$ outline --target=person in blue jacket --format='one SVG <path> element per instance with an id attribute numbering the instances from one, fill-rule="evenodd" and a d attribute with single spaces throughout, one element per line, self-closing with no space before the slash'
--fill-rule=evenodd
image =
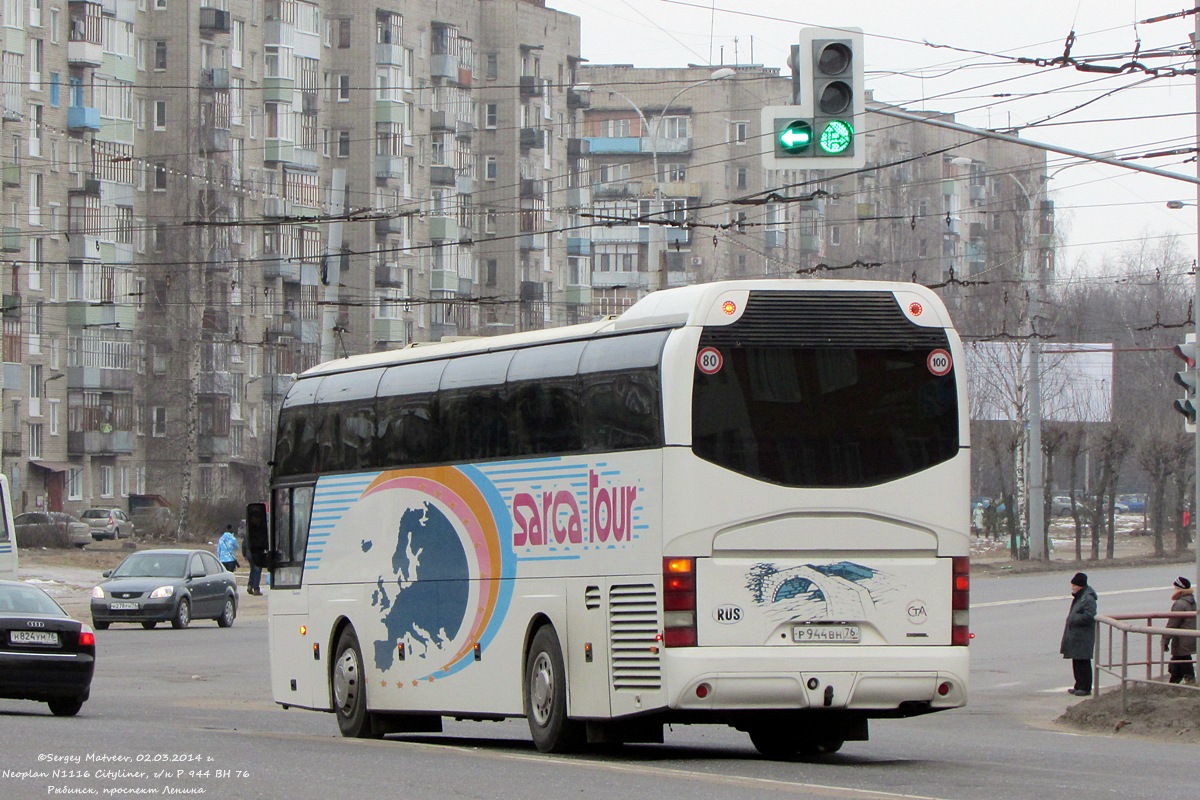
<path id="1" fill-rule="evenodd" d="M 1065 624 L 1060 650 L 1063 657 L 1072 660 L 1075 685 L 1068 692 L 1077 696 L 1086 696 L 1092 694 L 1093 684 L 1092 658 L 1095 645 L 1095 619 L 1098 608 L 1098 598 L 1094 589 L 1088 585 L 1088 576 L 1080 571 L 1071 580 L 1072 603 Z"/>
<path id="2" fill-rule="evenodd" d="M 232 530 L 232 525 L 226 525 L 224 531 L 221 535 L 217 543 L 217 558 L 225 567 L 228 571 L 233 572 L 237 566 L 237 561 L 238 541 Z"/>

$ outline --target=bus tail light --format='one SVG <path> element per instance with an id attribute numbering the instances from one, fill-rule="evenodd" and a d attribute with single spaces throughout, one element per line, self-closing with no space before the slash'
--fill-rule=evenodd
<path id="1" fill-rule="evenodd" d="M 952 623 L 951 644 L 957 646 L 967 646 L 971 637 L 969 630 L 969 602 L 970 590 L 969 557 L 952 557 Z"/>
<path id="2" fill-rule="evenodd" d="M 663 567 L 664 647 L 696 646 L 697 642 L 696 609 L 695 558 L 664 558 Z"/>

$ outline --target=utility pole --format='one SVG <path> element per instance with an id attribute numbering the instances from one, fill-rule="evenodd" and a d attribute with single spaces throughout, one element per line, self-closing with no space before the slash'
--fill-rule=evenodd
<path id="1" fill-rule="evenodd" d="M 1200 454 L 1200 433 L 1193 433 L 1194 462 L 1194 490 L 1191 508 L 1191 518 L 1194 526 L 1192 543 L 1196 560 L 1195 591 L 1200 592 L 1200 512 Z M 1192 312 L 1195 323 L 1195 332 L 1200 334 L 1200 161 L 1197 161 L 1197 199 L 1196 203 L 1197 217 L 1197 260 L 1194 266 L 1194 277 L 1195 287 Z M 1200 13 L 1193 12 L 1195 27 L 1191 42 L 1195 55 L 1197 67 L 1200 67 L 1200 51 L 1196 51 L 1200 44 Z M 1197 146 L 1200 147 L 1200 68 L 1196 75 L 1196 127 Z"/>

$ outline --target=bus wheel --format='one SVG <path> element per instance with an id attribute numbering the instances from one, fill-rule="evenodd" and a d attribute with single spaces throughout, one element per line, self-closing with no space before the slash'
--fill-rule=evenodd
<path id="1" fill-rule="evenodd" d="M 365 677 L 361 652 L 357 638 L 352 628 L 347 626 L 339 637 L 332 670 L 332 685 L 335 710 L 340 731 L 345 738 L 379 738 L 372 730 L 372 715 L 367 710 Z"/>
<path id="2" fill-rule="evenodd" d="M 580 722 L 568 719 L 566 711 L 566 677 L 563 658 L 558 638 L 552 626 L 544 625 L 535 633 L 526 661 L 524 699 L 525 711 L 533 741 L 539 751 L 550 753 L 570 752 L 580 747 L 584 740 L 584 728 Z"/>

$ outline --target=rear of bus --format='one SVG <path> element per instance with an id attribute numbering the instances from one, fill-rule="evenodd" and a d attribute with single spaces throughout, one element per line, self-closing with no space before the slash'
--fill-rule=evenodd
<path id="1" fill-rule="evenodd" d="M 962 348 L 942 303 L 932 292 L 916 285 L 849 281 L 783 281 L 697 286 L 644 311 L 670 317 L 674 306 L 690 308 L 688 324 L 675 332 L 662 359 L 667 445 L 664 458 L 663 661 L 667 705 L 680 721 L 726 722 L 747 731 L 764 754 L 788 755 L 805 748 L 835 750 L 847 739 L 866 739 L 869 718 L 910 716 L 964 705 L 967 699 L 969 450 Z"/>

